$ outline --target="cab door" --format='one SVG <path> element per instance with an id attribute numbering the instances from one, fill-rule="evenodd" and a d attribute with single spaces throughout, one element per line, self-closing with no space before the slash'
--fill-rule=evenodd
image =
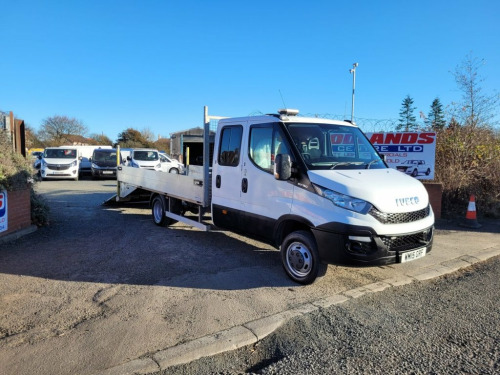
<path id="1" fill-rule="evenodd" d="M 222 228 L 238 230 L 242 227 L 244 214 L 241 209 L 241 193 L 242 189 L 241 174 L 241 156 L 242 152 L 243 124 L 223 124 L 218 132 L 218 137 L 215 146 L 215 153 L 212 171 L 212 217 L 215 225 Z"/>
<path id="2" fill-rule="evenodd" d="M 279 181 L 274 176 L 274 163 L 275 157 L 278 153 L 291 155 L 290 148 L 283 135 L 277 123 L 270 123 L 266 124 L 256 124 L 248 128 L 248 150 L 243 157 L 241 180 L 244 187 L 241 192 L 241 206 L 244 213 L 244 227 L 246 231 L 256 236 L 269 240 L 273 238 L 276 223 L 279 218 L 291 212 L 294 184 L 289 181 Z"/>

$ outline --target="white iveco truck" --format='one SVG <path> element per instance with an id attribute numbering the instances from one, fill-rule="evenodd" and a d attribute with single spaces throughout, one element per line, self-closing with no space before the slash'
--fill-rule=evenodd
<path id="1" fill-rule="evenodd" d="M 205 130 L 203 153 L 203 165 L 187 165 L 185 174 L 172 174 L 123 166 L 118 167 L 118 201 L 130 199 L 133 195 L 146 193 L 151 201 L 153 221 L 158 225 L 168 225 L 176 221 L 186 222 L 202 230 L 209 230 L 212 225 L 266 241 L 280 249 L 283 266 L 290 279 L 306 285 L 325 273 L 328 263 L 359 263 L 376 265 L 411 261 L 426 255 L 432 248 L 434 217 L 426 190 L 418 180 L 388 167 L 359 128 L 350 122 L 301 117 L 296 110 L 280 110 L 278 114 L 248 117 L 219 119 L 215 135 L 209 131 L 210 118 L 205 107 Z M 205 218 L 210 211 L 212 222 Z"/>

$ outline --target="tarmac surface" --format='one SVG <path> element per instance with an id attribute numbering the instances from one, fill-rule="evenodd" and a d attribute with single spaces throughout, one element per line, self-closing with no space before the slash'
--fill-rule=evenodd
<path id="1" fill-rule="evenodd" d="M 437 222 L 433 250 L 425 257 L 408 263 L 379 267 L 349 267 L 330 265 L 325 276 L 310 286 L 299 286 L 288 279 L 281 268 L 278 251 L 264 244 L 227 232 L 204 233 L 179 223 L 169 228 L 155 227 L 150 218 L 150 210 L 142 206 L 104 207 L 99 204 L 114 192 L 114 181 L 82 181 L 44 181 L 36 188 L 48 201 L 52 209 L 50 226 L 0 245 L 0 372 L 7 374 L 144 374 L 153 373 L 177 365 L 255 343 L 271 333 L 291 318 L 396 286 L 441 276 L 500 254 L 500 221 L 484 221 L 481 229 L 468 229 L 446 221 Z"/>

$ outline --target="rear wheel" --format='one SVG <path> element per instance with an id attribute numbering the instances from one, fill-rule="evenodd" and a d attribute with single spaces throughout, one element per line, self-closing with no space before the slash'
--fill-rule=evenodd
<path id="1" fill-rule="evenodd" d="M 290 278 L 296 282 L 302 284 L 310 284 L 314 282 L 318 276 L 323 276 L 327 269 L 327 265 L 322 263 L 319 256 L 316 243 L 311 233 L 306 231 L 296 231 L 288 235 L 283 242 L 281 246 L 281 258 L 283 267 Z"/>
<path id="2" fill-rule="evenodd" d="M 161 195 L 156 195 L 153 199 L 151 204 L 152 210 L 152 217 L 155 224 L 159 226 L 167 226 L 175 223 L 177 221 L 164 215 L 167 211 L 168 203 L 169 205 L 168 199 Z"/>

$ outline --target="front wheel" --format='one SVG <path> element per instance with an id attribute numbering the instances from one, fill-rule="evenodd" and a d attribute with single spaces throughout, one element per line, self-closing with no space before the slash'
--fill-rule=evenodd
<path id="1" fill-rule="evenodd" d="M 302 284 L 310 284 L 314 282 L 318 276 L 323 276 L 327 268 L 326 264 L 321 263 L 316 243 L 311 233 L 306 231 L 296 231 L 288 235 L 283 242 L 281 246 L 281 258 L 283 267 L 290 278 L 296 282 Z"/>
<path id="2" fill-rule="evenodd" d="M 179 170 L 176 168 L 172 168 L 168 171 L 170 172 L 168 173 L 179 174 Z"/>

